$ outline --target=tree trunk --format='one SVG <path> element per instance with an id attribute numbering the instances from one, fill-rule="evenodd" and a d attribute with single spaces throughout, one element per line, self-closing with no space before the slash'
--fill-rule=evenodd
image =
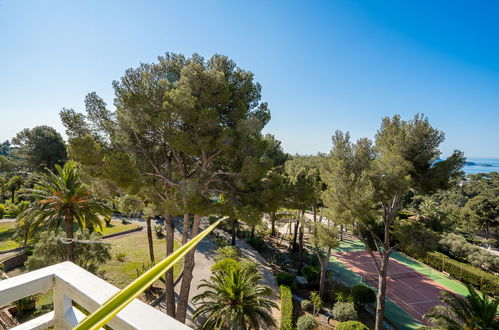
<path id="1" fill-rule="evenodd" d="M 299 237 L 298 255 L 298 259 L 299 269 L 301 269 L 302 260 L 303 254 L 303 237 L 304 233 L 303 222 L 302 220 L 302 225 L 300 226 Z"/>
<path id="2" fill-rule="evenodd" d="M 251 238 L 254 238 L 255 230 L 255 225 L 252 225 L 250 235 Z"/>
<path id="3" fill-rule="evenodd" d="M 184 263 L 184 267 L 177 309 L 176 318 L 179 322 L 185 323 L 187 309 L 188 305 L 191 282 L 193 277 L 193 271 L 195 264 L 194 256 L 195 254 L 195 247 L 185 256 Z M 199 231 L 201 216 L 199 215 L 195 215 L 193 224 L 191 237 L 195 237 Z"/>
<path id="4" fill-rule="evenodd" d="M 174 288 L 173 267 L 165 273 L 165 299 L 167 310 L 168 315 L 174 318 L 175 316 L 175 295 Z M 174 239 L 173 216 L 169 214 L 165 216 L 166 243 L 166 256 L 172 254 L 174 249 Z"/>
<path id="5" fill-rule="evenodd" d="M 232 233 L 231 246 L 235 246 L 236 244 L 236 224 L 237 220 L 236 219 L 232 219 Z"/>
<path id="6" fill-rule="evenodd" d="M 382 330 L 383 328 L 384 311 L 385 307 L 385 302 L 386 284 L 387 270 L 389 259 L 390 254 L 383 252 L 381 257 L 381 261 L 380 270 L 378 278 L 378 290 L 376 302 L 376 313 L 375 330 Z"/>
<path id="7" fill-rule="evenodd" d="M 151 224 L 151 217 L 147 217 L 146 221 L 147 227 L 147 233 L 148 243 L 149 249 L 150 259 L 153 264 L 155 263 L 154 249 L 153 242 Z"/>
<path id="8" fill-rule="evenodd" d="M 189 228 L 189 214 L 188 212 L 183 214 L 183 224 L 182 235 L 182 239 L 181 241 L 182 245 L 186 244 L 188 240 Z"/>
<path id="9" fill-rule="evenodd" d="M 11 201 L 13 205 L 15 202 L 15 190 L 12 190 L 11 193 Z"/>
<path id="10" fill-rule="evenodd" d="M 291 246 L 292 251 L 296 252 L 298 247 L 297 244 L 297 239 L 300 222 L 300 220 L 298 217 L 295 221 L 295 227 L 293 236 L 293 240 Z"/>
<path id="11" fill-rule="evenodd" d="M 271 236 L 276 236 L 275 224 L 276 218 L 275 212 L 273 212 L 270 214 L 271 228 Z"/>
<path id="12" fill-rule="evenodd" d="M 341 224 L 340 227 L 340 241 L 343 241 L 343 224 Z"/>
<path id="13" fill-rule="evenodd" d="M 331 248 L 328 248 L 327 254 L 325 256 L 321 256 L 318 252 L 317 254 L 319 258 L 321 268 L 320 275 L 319 294 L 322 299 L 324 299 L 325 287 L 327 276 L 327 270 L 331 253 Z"/>
<path id="14" fill-rule="evenodd" d="M 66 245 L 67 255 L 67 260 L 74 263 L 74 256 L 73 227 L 73 214 L 69 214 L 65 216 L 65 222 L 66 238 L 67 238 L 69 242 L 68 241 Z"/>

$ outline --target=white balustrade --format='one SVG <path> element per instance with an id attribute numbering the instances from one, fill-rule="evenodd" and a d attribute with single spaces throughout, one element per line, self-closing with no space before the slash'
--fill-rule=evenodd
<path id="1" fill-rule="evenodd" d="M 87 311 L 92 312 L 98 308 L 110 297 L 120 290 L 116 287 L 82 268 L 70 262 L 65 262 L 0 281 L 0 307 L 25 297 L 49 290 L 53 290 L 53 298 L 54 310 L 22 324 L 14 329 L 45 329 L 52 326 L 56 329 L 70 329 L 80 322 L 85 315 L 73 305 L 73 301 Z M 112 319 L 108 324 L 111 328 L 123 330 L 134 329 L 165 329 L 186 330 L 191 328 L 139 300 L 135 299 Z"/>

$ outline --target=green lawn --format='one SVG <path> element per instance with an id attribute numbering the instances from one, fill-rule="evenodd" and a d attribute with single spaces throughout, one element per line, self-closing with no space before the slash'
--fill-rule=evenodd
<path id="1" fill-rule="evenodd" d="M 13 238 L 15 231 L 15 222 L 4 222 L 0 223 L 0 251 L 3 250 L 9 250 L 14 248 L 19 247 L 19 243 L 15 242 Z"/>
<path id="2" fill-rule="evenodd" d="M 112 245 L 111 252 L 113 259 L 100 268 L 105 272 L 105 276 L 106 280 L 120 288 L 124 287 L 137 277 L 136 269 L 141 268 L 143 264 L 146 264 L 150 261 L 146 230 L 126 235 L 104 240 Z M 158 261 L 165 257 L 166 250 L 165 239 L 158 239 L 153 234 L 154 250 L 156 261 Z M 174 274 L 175 278 L 179 275 L 183 267 L 183 262 L 178 262 L 174 267 Z M 122 253 L 126 254 L 125 259 L 122 263 L 116 259 L 116 253 Z M 175 242 L 175 249 L 179 247 L 179 243 Z"/>
<path id="3" fill-rule="evenodd" d="M 9 250 L 20 246 L 20 244 L 13 239 L 15 232 L 15 222 L 2 222 L 0 225 L 0 251 L 5 250 Z M 98 227 L 96 231 L 100 232 L 103 235 L 107 235 L 127 230 L 136 228 L 137 224 L 122 224 L 120 220 L 113 220 L 110 227 L 103 227 L 101 231 Z M 79 230 L 78 224 L 75 224 L 75 231 Z"/>
<path id="4" fill-rule="evenodd" d="M 122 224 L 120 220 L 113 220 L 110 227 L 103 226 L 102 231 L 98 228 L 97 227 L 96 231 L 101 233 L 103 236 L 116 233 L 119 232 L 125 231 L 131 229 L 137 228 L 137 224 Z"/>

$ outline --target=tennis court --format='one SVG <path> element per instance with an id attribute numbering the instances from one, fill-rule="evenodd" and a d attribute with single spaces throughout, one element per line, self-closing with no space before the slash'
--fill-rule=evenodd
<path id="1" fill-rule="evenodd" d="M 387 297 L 419 322 L 424 323 L 423 317 L 431 308 L 440 303 L 438 299 L 441 291 L 448 291 L 446 288 L 431 279 L 430 269 L 418 272 L 392 258 L 388 266 L 387 287 Z M 377 288 L 378 277 L 377 272 L 370 256 L 367 251 L 351 251 L 336 253 L 335 258 L 349 268 L 371 286 Z"/>

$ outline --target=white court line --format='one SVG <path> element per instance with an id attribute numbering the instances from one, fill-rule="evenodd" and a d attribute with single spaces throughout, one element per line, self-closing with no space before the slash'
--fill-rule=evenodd
<path id="1" fill-rule="evenodd" d="M 407 304 L 420 304 L 434 302 L 440 302 L 437 300 L 427 300 L 425 301 L 421 301 L 410 303 Z"/>

